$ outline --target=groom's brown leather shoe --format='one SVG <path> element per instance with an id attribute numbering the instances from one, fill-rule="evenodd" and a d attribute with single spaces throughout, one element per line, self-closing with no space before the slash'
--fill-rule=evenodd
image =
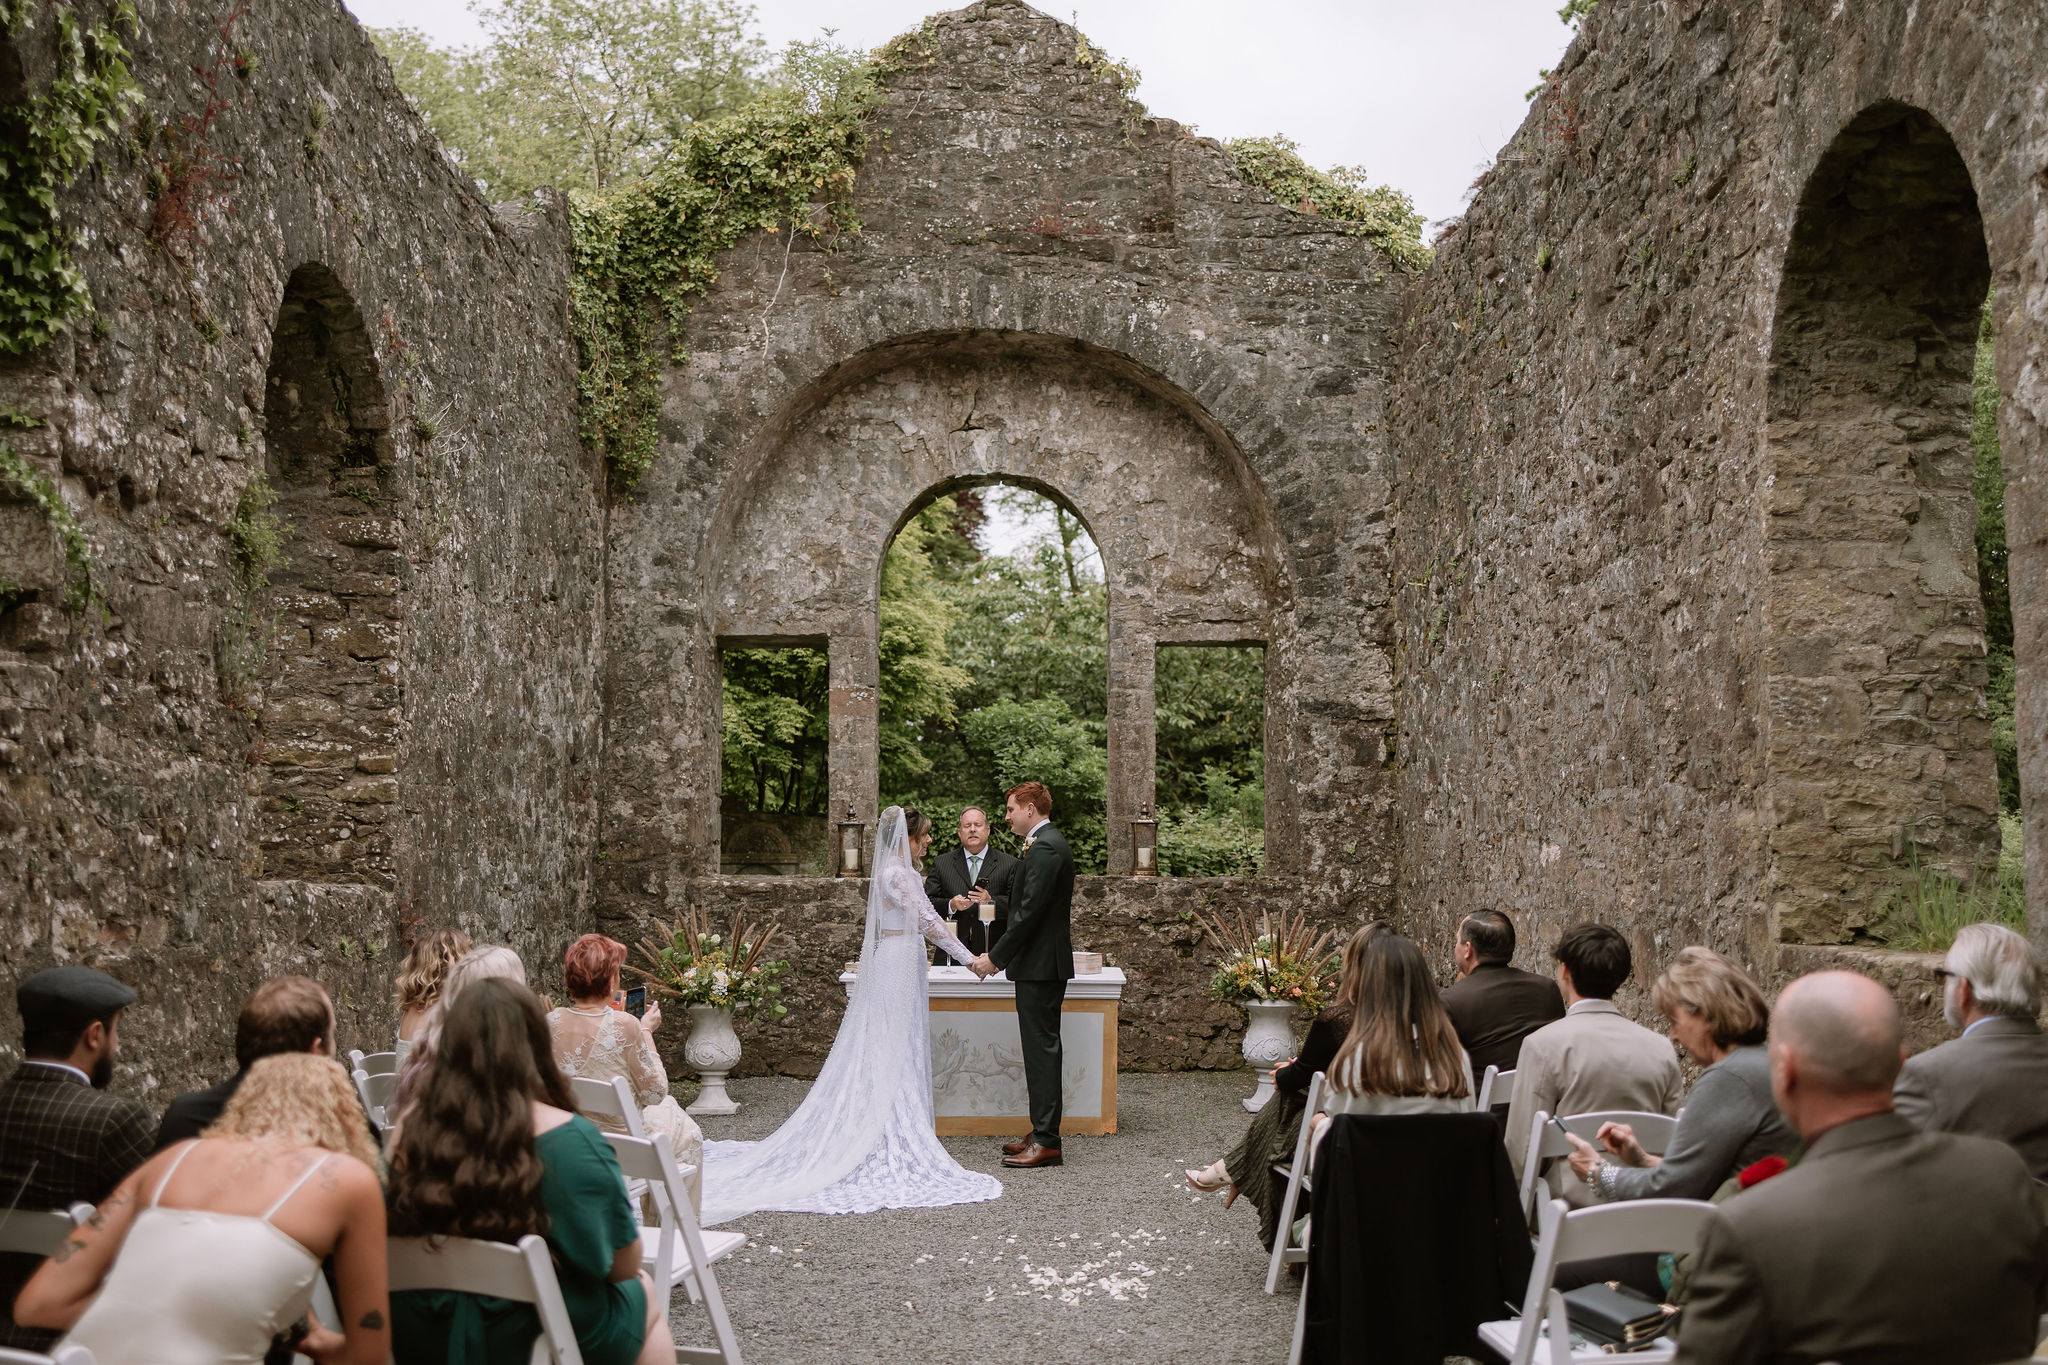
<path id="1" fill-rule="evenodd" d="M 1029 1136 L 1002 1144 L 1002 1150 L 1005 1155 L 1012 1156 L 1017 1155 L 1025 1151 L 1032 1144 Z"/>
<path id="2" fill-rule="evenodd" d="M 1021 1153 L 1004 1157 L 1002 1166 L 1013 1168 L 1032 1168 L 1063 1165 L 1061 1149 L 1045 1147 L 1035 1142 L 1030 1142 Z"/>

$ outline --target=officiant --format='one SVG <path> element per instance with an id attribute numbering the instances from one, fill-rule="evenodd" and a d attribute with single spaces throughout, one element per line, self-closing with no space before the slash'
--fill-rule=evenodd
<path id="1" fill-rule="evenodd" d="M 935 910 L 943 917 L 955 920 L 957 933 L 971 953 L 983 954 L 1000 938 L 1007 925 L 1012 882 L 1019 864 L 1017 859 L 989 846 L 989 825 L 984 811 L 970 806 L 961 813 L 958 829 L 960 846 L 935 858 L 924 888 Z M 983 903 L 993 904 L 994 920 L 985 930 L 979 914 Z"/>

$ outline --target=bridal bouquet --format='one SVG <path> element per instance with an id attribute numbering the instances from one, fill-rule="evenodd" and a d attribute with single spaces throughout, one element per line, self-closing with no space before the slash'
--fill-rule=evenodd
<path id="1" fill-rule="evenodd" d="M 731 937 L 711 932 L 704 911 L 692 906 L 673 927 L 655 919 L 660 935 L 643 938 L 638 946 L 650 965 L 629 964 L 628 969 L 645 981 L 651 993 L 686 1006 L 702 1005 L 738 1011 L 752 1011 L 756 1016 L 781 1017 L 788 1010 L 774 998 L 783 990 L 777 979 L 788 969 L 787 960 L 768 960 L 764 953 L 782 934 L 776 921 L 761 929 L 736 918 Z"/>
<path id="2" fill-rule="evenodd" d="M 1234 924 L 1222 917 L 1196 917 L 1225 958 L 1211 979 L 1211 991 L 1219 998 L 1232 1003 L 1253 1001 L 1294 1003 L 1309 1017 L 1321 1012 L 1337 960 L 1329 950 L 1332 934 L 1326 930 L 1317 934 L 1304 915 L 1282 912 L 1276 917 L 1262 913 L 1257 930 L 1241 909 Z"/>

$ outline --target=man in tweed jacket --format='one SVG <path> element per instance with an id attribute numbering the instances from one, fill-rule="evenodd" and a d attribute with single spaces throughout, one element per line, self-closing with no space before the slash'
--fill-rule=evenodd
<path id="1" fill-rule="evenodd" d="M 119 1013 L 137 998 L 134 991 L 104 974 L 84 967 L 62 967 L 38 973 L 22 981 L 16 996 L 23 1022 L 25 1060 L 0 1087 L 0 1209 L 60 1210 L 75 1202 L 99 1203 L 152 1152 L 154 1125 L 151 1113 L 137 1101 L 107 1093 L 117 1047 Z M 11 1318 L 13 1299 L 40 1261 L 34 1256 L 0 1254 L 0 1345 L 44 1351 L 60 1333 L 16 1327 Z"/>

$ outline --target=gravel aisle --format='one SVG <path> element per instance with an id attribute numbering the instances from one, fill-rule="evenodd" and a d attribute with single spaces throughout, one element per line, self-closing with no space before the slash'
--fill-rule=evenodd
<path id="1" fill-rule="evenodd" d="M 1265 1264 L 1252 1209 L 1242 1202 L 1225 1212 L 1217 1196 L 1197 1197 L 1186 1187 L 1181 1168 L 1213 1161 L 1235 1144 L 1249 1118 L 1237 1102 L 1252 1088 L 1249 1072 L 1123 1075 L 1117 1136 L 1066 1139 L 1064 1167 L 1039 1171 L 1002 1170 L 998 1138 L 947 1139 L 946 1146 L 965 1167 L 995 1173 L 1006 1184 L 1002 1199 L 980 1205 L 847 1216 L 761 1213 L 732 1223 L 752 1244 L 718 1266 L 718 1276 L 748 1365 L 819 1362 L 986 1362 L 991 1365 L 1194 1360 L 1269 1364 L 1285 1360 L 1296 1300 L 1291 1277 L 1270 1299 L 1262 1291 Z M 793 1110 L 809 1083 L 784 1077 L 730 1082 L 740 1113 L 701 1121 L 712 1139 L 765 1137 Z M 704 1315 L 678 1291 L 672 1303 L 679 1341 L 708 1341 Z"/>

